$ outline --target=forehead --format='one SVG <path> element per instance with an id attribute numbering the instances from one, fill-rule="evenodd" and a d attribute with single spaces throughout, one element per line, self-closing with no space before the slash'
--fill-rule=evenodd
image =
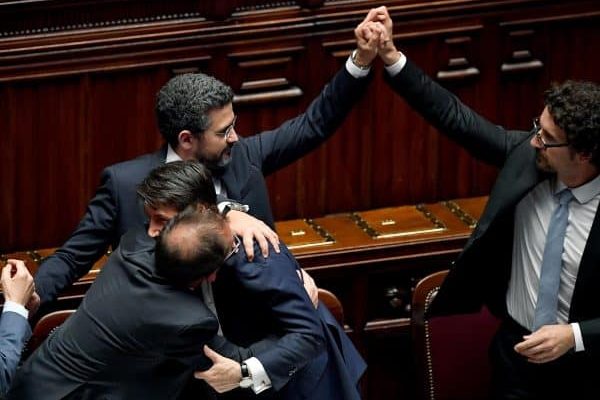
<path id="1" fill-rule="evenodd" d="M 207 114 L 211 123 L 210 127 L 214 130 L 218 130 L 226 127 L 231 123 L 234 117 L 233 105 L 230 103 L 220 108 L 214 108 L 209 110 Z"/>
<path id="2" fill-rule="evenodd" d="M 548 135 L 558 139 L 566 139 L 566 134 L 560 127 L 555 124 L 554 120 L 547 107 L 545 107 L 540 117 L 540 124 L 542 128 Z"/>
<path id="3" fill-rule="evenodd" d="M 153 218 L 159 218 L 170 219 L 174 217 L 178 212 L 174 207 L 165 205 L 160 205 L 156 207 L 152 207 L 148 205 L 144 205 L 144 210 L 147 216 Z"/>

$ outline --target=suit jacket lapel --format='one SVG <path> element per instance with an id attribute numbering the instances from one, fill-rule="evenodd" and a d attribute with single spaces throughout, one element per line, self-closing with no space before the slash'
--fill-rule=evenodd
<path id="1" fill-rule="evenodd" d="M 227 198 L 234 200 L 241 200 L 241 193 L 240 195 L 241 186 L 238 181 L 237 177 L 234 171 L 233 165 L 229 164 L 226 168 L 224 173 L 221 178 L 222 182 L 227 190 Z"/>
<path id="2" fill-rule="evenodd" d="M 597 317 L 597 304 L 590 301 L 590 294 L 600 292 L 599 284 L 600 280 L 600 214 L 596 209 L 596 214 L 585 247 L 580 264 L 571 303 L 569 321 L 579 321 Z"/>
<path id="3" fill-rule="evenodd" d="M 509 166 L 502 169 L 499 174 L 490 194 L 489 199 L 475 232 L 474 232 L 469 241 L 469 245 L 473 240 L 482 236 L 487 230 L 492 222 L 508 209 L 516 207 L 519 201 L 538 183 L 548 176 L 540 172 L 535 165 L 535 152 L 530 148 L 522 148 L 519 150 L 525 154 L 516 154 L 512 157 L 518 157 L 520 162 L 516 160 L 512 161 L 508 160 L 505 165 Z"/>

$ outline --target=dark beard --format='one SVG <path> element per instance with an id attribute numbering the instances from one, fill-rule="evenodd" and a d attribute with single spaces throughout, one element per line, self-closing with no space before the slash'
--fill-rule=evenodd
<path id="1" fill-rule="evenodd" d="M 221 159 L 217 162 L 207 162 L 202 160 L 201 162 L 209 169 L 214 177 L 221 177 L 225 172 L 228 166 L 231 162 L 231 157 L 229 157 L 225 160 Z"/>
<path id="2" fill-rule="evenodd" d="M 544 173 L 554 173 L 556 172 L 548 163 L 546 158 L 541 154 L 539 150 L 537 150 L 536 153 L 536 166 L 538 170 Z"/>

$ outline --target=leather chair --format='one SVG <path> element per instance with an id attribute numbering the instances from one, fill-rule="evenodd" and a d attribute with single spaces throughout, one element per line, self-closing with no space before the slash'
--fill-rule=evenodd
<path id="1" fill-rule="evenodd" d="M 412 301 L 412 331 L 417 370 L 417 378 L 419 398 L 431 400 L 472 400 L 489 398 L 491 371 L 488 355 L 488 348 L 492 338 L 499 326 L 500 321 L 489 313 L 485 307 L 478 313 L 436 317 L 426 317 L 426 311 L 434 298 L 448 271 L 440 271 L 423 278 L 416 286 Z"/>
<path id="2" fill-rule="evenodd" d="M 325 289 L 318 288 L 318 295 L 319 301 L 326 305 L 331 313 L 342 327 L 344 327 L 344 316 L 343 307 L 339 299 L 331 292 Z"/>
<path id="3" fill-rule="evenodd" d="M 33 329 L 32 334 L 23 352 L 23 359 L 25 359 L 35 351 L 39 345 L 63 323 L 65 322 L 67 318 L 73 314 L 76 310 L 59 310 L 47 314 L 40 318 Z"/>

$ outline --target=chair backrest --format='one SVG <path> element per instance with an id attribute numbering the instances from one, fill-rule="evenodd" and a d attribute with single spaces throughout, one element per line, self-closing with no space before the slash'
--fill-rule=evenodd
<path id="1" fill-rule="evenodd" d="M 419 385 L 418 392 L 421 398 L 431 400 L 443 400 L 458 399 L 465 400 L 488 399 L 490 393 L 489 389 L 491 372 L 488 356 L 488 347 L 500 321 L 489 313 L 485 307 L 478 313 L 436 317 L 427 317 L 426 312 L 446 276 L 448 271 L 439 271 L 424 278 L 416 285 L 412 302 L 412 331 Z"/>
<path id="2" fill-rule="evenodd" d="M 74 310 L 59 310 L 47 314 L 40 318 L 33 329 L 32 334 L 23 351 L 23 359 L 26 358 L 35 351 L 40 344 L 70 316 L 76 311 Z"/>
<path id="3" fill-rule="evenodd" d="M 343 307 L 339 299 L 331 292 L 325 289 L 319 288 L 318 291 L 318 295 L 319 301 L 325 304 L 331 313 L 342 327 L 344 327 L 344 316 Z"/>

